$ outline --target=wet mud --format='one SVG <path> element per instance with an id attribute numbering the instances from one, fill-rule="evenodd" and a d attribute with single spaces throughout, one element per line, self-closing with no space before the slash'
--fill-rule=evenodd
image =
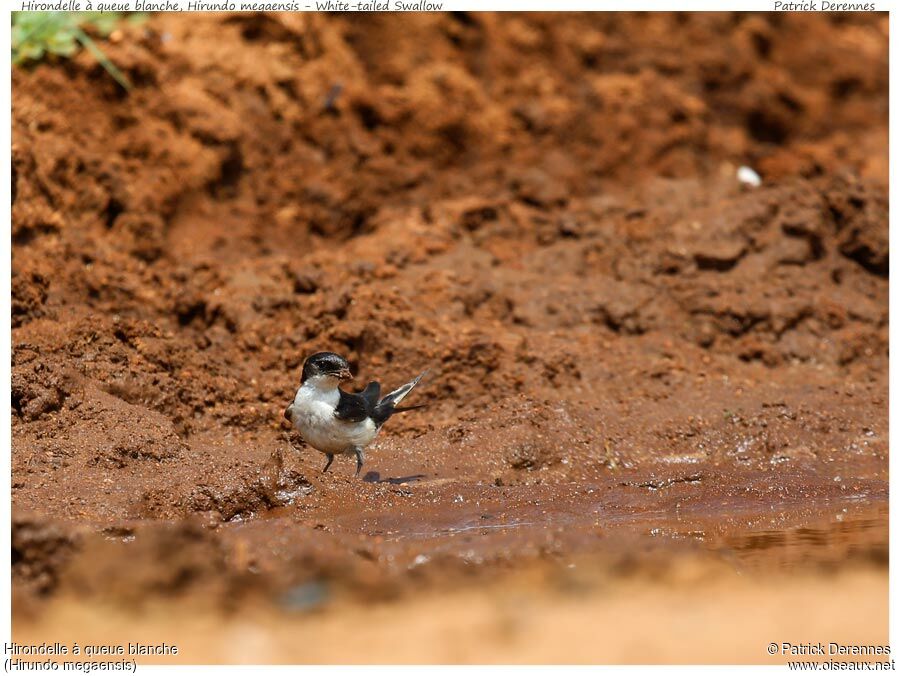
<path id="1" fill-rule="evenodd" d="M 135 85 L 127 95 L 88 54 L 13 71 L 12 482 L 12 570 L 16 640 L 68 635 L 181 637 L 184 661 L 661 661 L 766 662 L 767 623 L 781 616 L 787 633 L 815 616 L 820 631 L 868 643 L 886 642 L 888 447 L 887 15 L 604 14 L 159 15 L 115 33 L 103 47 Z M 389 420 L 358 478 L 346 457 L 322 475 L 323 457 L 287 428 L 281 413 L 294 394 L 304 356 L 325 348 L 348 356 L 359 388 L 372 378 L 392 387 L 429 368 L 409 402 L 428 405 Z M 716 641 L 675 641 L 670 630 L 680 617 L 685 632 L 717 625 Z M 586 615 L 618 641 L 600 644 L 579 640 Z M 710 618 L 743 615 L 735 626 L 683 617 L 693 598 Z M 852 628 L 833 588 L 860 600 Z M 763 178 L 758 188 L 737 181 L 737 168 L 747 165 Z M 388 629 L 420 637 L 404 644 L 383 640 Z M 349 646 L 336 638 L 351 630 L 367 640 Z M 642 632 L 650 657 L 625 639 Z M 251 636 L 236 649 L 226 637 Z"/>

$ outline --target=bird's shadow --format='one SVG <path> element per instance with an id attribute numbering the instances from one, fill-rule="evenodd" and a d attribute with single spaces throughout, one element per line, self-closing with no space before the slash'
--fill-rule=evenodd
<path id="1" fill-rule="evenodd" d="M 420 480 L 427 476 L 423 474 L 419 474 L 402 477 L 390 477 L 382 479 L 380 473 L 376 471 L 368 471 L 363 478 L 363 482 L 374 483 L 402 484 Z"/>

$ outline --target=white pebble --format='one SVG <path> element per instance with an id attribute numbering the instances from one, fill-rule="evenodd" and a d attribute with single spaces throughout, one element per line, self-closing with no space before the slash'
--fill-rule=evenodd
<path id="1" fill-rule="evenodd" d="M 761 178 L 756 171 L 747 166 L 740 166 L 737 171 L 737 178 L 739 182 L 755 187 L 759 187 L 762 182 Z"/>

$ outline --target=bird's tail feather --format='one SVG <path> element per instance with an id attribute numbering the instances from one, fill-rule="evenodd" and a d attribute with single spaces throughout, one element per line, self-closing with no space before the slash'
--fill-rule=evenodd
<path id="1" fill-rule="evenodd" d="M 410 411 L 427 407 L 427 404 L 421 404 L 417 405 L 401 407 L 393 407 L 393 413 Z"/>
<path id="2" fill-rule="evenodd" d="M 427 372 L 427 370 L 413 380 L 409 382 L 389 393 L 379 401 L 373 412 L 373 418 L 378 425 L 382 424 L 395 413 L 421 408 L 422 405 L 403 407 L 397 406 L 413 389 Z"/>
<path id="3" fill-rule="evenodd" d="M 389 393 L 381 400 L 380 404 L 388 403 L 396 409 L 397 405 L 409 394 L 427 372 L 426 370 L 414 379 L 393 391 Z"/>

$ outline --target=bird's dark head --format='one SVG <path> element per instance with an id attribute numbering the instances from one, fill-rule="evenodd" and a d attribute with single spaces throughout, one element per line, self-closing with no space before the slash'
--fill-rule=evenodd
<path id="1" fill-rule="evenodd" d="M 304 363 L 302 373 L 301 383 L 304 383 L 311 378 L 316 377 L 330 377 L 339 380 L 350 380 L 353 378 L 347 360 L 335 353 L 329 352 L 319 352 L 308 357 Z"/>

